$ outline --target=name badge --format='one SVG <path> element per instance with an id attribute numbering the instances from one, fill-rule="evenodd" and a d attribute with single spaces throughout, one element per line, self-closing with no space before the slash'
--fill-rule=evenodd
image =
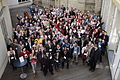
<path id="1" fill-rule="evenodd" d="M 83 54 L 87 56 L 87 53 L 85 53 Z"/>
<path id="2" fill-rule="evenodd" d="M 65 55 L 64 58 L 65 59 L 66 59 Z"/>
<path id="3" fill-rule="evenodd" d="M 38 50 L 35 50 L 35 52 L 38 52 Z"/>
<path id="4" fill-rule="evenodd" d="M 28 57 L 26 53 L 24 56 L 27 57 Z"/>
<path id="5" fill-rule="evenodd" d="M 70 49 L 68 48 L 67 48 L 68 50 Z"/>
<path id="6" fill-rule="evenodd" d="M 52 51 L 52 49 L 49 49 L 49 51 Z"/>
<path id="7" fill-rule="evenodd" d="M 52 59 L 52 56 L 50 56 L 50 59 Z"/>
<path id="8" fill-rule="evenodd" d="M 56 62 L 59 62 L 57 59 Z"/>
<path id="9" fill-rule="evenodd" d="M 11 57 L 11 59 L 14 59 L 14 57 Z"/>
<path id="10" fill-rule="evenodd" d="M 99 45 L 99 48 L 101 48 L 101 45 Z"/>
<path id="11" fill-rule="evenodd" d="M 78 51 L 74 51 L 75 55 L 77 52 Z"/>

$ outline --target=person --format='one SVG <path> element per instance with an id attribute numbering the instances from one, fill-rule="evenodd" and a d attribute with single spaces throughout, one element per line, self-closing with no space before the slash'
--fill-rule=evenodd
<path id="1" fill-rule="evenodd" d="M 66 67 L 68 70 L 69 68 L 69 62 L 70 56 L 68 48 L 66 46 L 63 48 L 62 57 L 62 70 L 64 67 L 65 62 L 67 64 Z"/>
<path id="2" fill-rule="evenodd" d="M 28 42 L 25 42 L 25 44 L 23 48 L 25 47 L 27 51 L 28 50 L 30 53 L 31 51 L 30 46 Z"/>
<path id="3" fill-rule="evenodd" d="M 61 61 L 60 58 L 61 60 L 60 52 L 58 50 L 54 56 L 54 64 L 56 72 L 59 72 L 60 70 L 60 65 Z"/>
<path id="4" fill-rule="evenodd" d="M 56 48 L 55 49 L 55 53 L 59 52 L 61 56 L 62 50 L 60 44 L 57 44 Z"/>
<path id="5" fill-rule="evenodd" d="M 45 77 L 46 76 L 49 69 L 49 72 L 53 75 L 54 74 L 53 71 L 53 63 L 52 58 L 49 53 L 50 52 L 46 52 L 44 59 L 43 68 L 43 72 Z"/>
<path id="6" fill-rule="evenodd" d="M 78 42 L 75 42 L 73 50 L 73 62 L 79 63 L 78 62 L 78 56 L 80 53 L 80 48 L 77 43 Z"/>
<path id="7" fill-rule="evenodd" d="M 82 50 L 82 57 L 83 65 L 84 65 L 87 59 L 88 55 L 87 45 L 83 47 Z"/>
<path id="8" fill-rule="evenodd" d="M 30 59 L 30 55 L 31 53 L 24 47 L 21 53 L 20 52 L 20 57 L 23 56 L 26 60 L 27 58 L 27 62 L 28 62 L 26 65 L 28 68 L 28 63 L 31 67 Z"/>
<path id="9" fill-rule="evenodd" d="M 39 47 L 37 56 L 38 60 L 38 63 L 40 63 L 41 69 L 42 72 L 43 68 L 43 62 L 45 54 L 45 51 L 43 46 L 42 43 Z"/>
<path id="10" fill-rule="evenodd" d="M 95 71 L 96 65 L 96 64 L 98 60 L 99 49 L 98 49 L 97 45 L 94 45 L 94 46 L 91 51 L 90 54 L 89 58 L 90 57 L 89 63 L 90 65 L 90 69 L 89 70 L 93 72 Z"/>
<path id="11" fill-rule="evenodd" d="M 77 52 L 75 52 L 77 48 L 76 47 L 74 44 L 74 42 L 78 42 L 77 43 L 80 48 L 80 57 L 82 54 L 83 58 L 82 58 L 84 62 L 88 59 L 89 54 L 91 50 L 91 46 L 89 45 L 88 44 L 90 40 L 93 44 L 98 44 L 98 39 L 101 38 L 102 40 L 102 44 L 99 42 L 101 45 L 102 52 L 106 53 L 106 48 L 108 44 L 109 38 L 109 37 L 105 31 L 98 25 L 102 23 L 99 19 L 99 16 L 94 15 L 86 13 L 82 13 L 82 12 L 73 8 L 72 7 L 70 11 L 68 7 L 66 10 L 64 6 L 63 6 L 60 8 L 40 9 L 31 6 L 29 9 L 31 14 L 29 17 L 25 16 L 21 16 L 17 15 L 18 20 L 18 24 L 16 24 L 16 26 L 13 31 L 14 31 L 14 43 L 13 48 L 16 52 L 18 54 L 21 52 L 17 46 L 17 45 L 21 43 L 17 43 L 21 41 L 23 46 L 30 52 L 31 52 L 32 47 L 35 47 L 35 52 L 39 53 L 37 55 L 38 61 L 40 61 L 42 71 L 46 74 L 47 74 L 46 71 L 50 69 L 52 73 L 52 66 L 54 61 L 54 57 L 56 57 L 56 53 L 60 50 L 59 54 L 61 59 L 61 64 L 63 68 L 65 63 L 67 63 L 67 67 L 69 64 L 69 60 L 72 59 L 73 53 L 75 58 L 76 56 L 76 60 L 74 59 L 76 62 L 78 59 L 76 54 L 75 53 Z M 39 48 L 40 45 L 43 45 L 44 50 L 40 49 Z M 47 58 L 45 51 L 49 53 Z M 46 67 L 49 65 L 50 65 L 50 68 Z M 49 63 L 44 63 L 44 61 L 48 62 Z M 88 46 L 86 49 L 85 46 L 88 45 Z M 51 64 L 49 62 L 48 60 L 50 60 Z M 22 46 L 20 47 L 21 49 L 22 47 Z M 67 49 L 65 48 L 66 46 L 67 48 Z M 42 55 L 41 53 L 42 51 Z"/>
<path id="12" fill-rule="evenodd" d="M 42 44 L 43 40 L 42 37 L 41 39 L 39 35 L 37 35 L 37 39 L 35 39 L 35 43 L 39 44 L 37 45 Z"/>
<path id="13" fill-rule="evenodd" d="M 30 58 L 31 62 L 32 69 L 34 77 L 36 77 L 36 69 L 37 59 L 36 54 L 34 50 L 32 50 L 32 54 Z"/>
<path id="14" fill-rule="evenodd" d="M 74 58 L 73 57 L 73 53 L 74 47 L 72 41 L 70 44 L 70 51 L 69 49 L 70 55 L 70 59 Z"/>
<path id="15" fill-rule="evenodd" d="M 63 42 L 65 42 L 62 46 L 62 48 L 67 47 L 68 51 L 70 48 L 70 44 L 66 38 L 65 41 Z"/>
<path id="16" fill-rule="evenodd" d="M 13 64 L 16 58 L 15 55 L 15 51 L 11 48 L 13 47 L 10 47 L 8 52 L 7 53 L 9 58 L 9 62 L 11 65 L 14 71 L 15 67 L 14 64 Z"/>
<path id="17" fill-rule="evenodd" d="M 102 39 L 100 37 L 97 43 L 98 47 L 98 48 L 100 52 L 99 57 L 99 62 L 102 63 Z"/>
<path id="18" fill-rule="evenodd" d="M 105 45 L 106 46 L 108 46 L 109 39 L 109 35 L 108 37 L 107 32 L 104 32 L 103 41 L 104 39 Z"/>
<path id="19" fill-rule="evenodd" d="M 48 40 L 47 44 L 45 46 L 46 51 L 51 53 L 52 55 L 53 53 L 53 48 L 52 44 L 50 40 Z"/>
<path id="20" fill-rule="evenodd" d="M 101 48 L 105 50 L 103 50 L 103 56 L 106 52 L 107 54 L 107 48 L 109 40 L 109 35 L 108 37 L 107 32 L 103 32 L 103 38 L 104 46 Z"/>
<path id="21" fill-rule="evenodd" d="M 31 7 L 29 7 L 30 12 L 33 17 L 35 10 L 32 5 Z"/>
<path id="22" fill-rule="evenodd" d="M 89 65 L 90 55 L 90 53 L 92 49 L 94 46 L 94 44 L 90 41 L 89 41 L 88 45 L 87 49 L 88 47 L 88 56 L 87 60 L 86 60 L 88 65 Z"/>

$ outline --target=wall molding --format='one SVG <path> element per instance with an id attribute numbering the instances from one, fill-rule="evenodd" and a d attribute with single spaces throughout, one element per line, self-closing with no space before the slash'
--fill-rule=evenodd
<path id="1" fill-rule="evenodd" d="M 120 11 L 120 0 L 113 0 L 113 2 Z"/>

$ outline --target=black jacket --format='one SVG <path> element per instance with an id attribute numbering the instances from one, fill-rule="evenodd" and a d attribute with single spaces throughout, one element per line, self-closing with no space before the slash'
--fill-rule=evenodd
<path id="1" fill-rule="evenodd" d="M 92 48 L 91 52 L 90 53 L 90 61 L 98 62 L 96 61 L 98 61 L 100 52 L 99 49 L 95 50 L 95 48 Z"/>

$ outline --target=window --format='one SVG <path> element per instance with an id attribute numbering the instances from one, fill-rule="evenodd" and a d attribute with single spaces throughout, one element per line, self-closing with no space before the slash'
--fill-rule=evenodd
<path id="1" fill-rule="evenodd" d="M 19 3 L 24 2 L 31 1 L 29 0 L 18 0 Z"/>

